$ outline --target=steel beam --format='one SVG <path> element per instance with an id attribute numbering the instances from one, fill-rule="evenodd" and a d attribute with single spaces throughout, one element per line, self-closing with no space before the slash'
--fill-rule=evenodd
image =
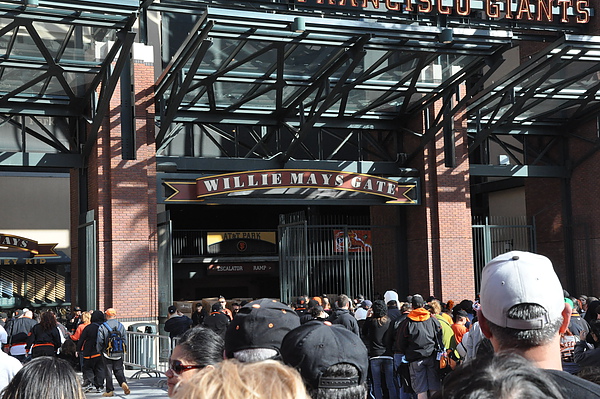
<path id="1" fill-rule="evenodd" d="M 530 177 L 553 178 L 565 178 L 569 176 L 569 172 L 565 167 L 559 166 L 544 166 L 522 165 L 510 165 L 506 166 L 500 165 L 486 165 L 470 164 L 469 174 L 472 176 L 487 177 Z"/>

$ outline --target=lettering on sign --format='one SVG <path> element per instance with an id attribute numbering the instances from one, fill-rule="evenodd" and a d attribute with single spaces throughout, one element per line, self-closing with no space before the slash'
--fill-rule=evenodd
<path id="1" fill-rule="evenodd" d="M 263 241 L 268 242 L 272 244 L 276 244 L 276 232 L 272 231 L 262 231 L 258 232 L 246 231 L 241 232 L 211 232 L 207 233 L 207 244 L 210 246 L 224 241 L 231 240 L 241 240 L 237 245 L 239 249 L 242 245 L 245 249 L 247 247 L 247 243 L 241 244 L 242 240 L 252 240 Z"/>
<path id="2" fill-rule="evenodd" d="M 6 266 L 15 265 L 42 265 L 47 263 L 47 260 L 43 258 L 0 258 L 0 265 Z"/>
<path id="3" fill-rule="evenodd" d="M 302 190 L 308 193 L 317 191 L 322 199 L 329 197 L 339 200 L 339 194 L 332 191 L 343 191 L 373 195 L 380 197 L 388 204 L 417 204 L 417 180 L 408 178 L 406 185 L 389 178 L 359 173 L 321 170 L 289 169 L 275 169 L 271 170 L 248 171 L 198 177 L 195 182 L 187 181 L 165 181 L 164 184 L 174 192 L 164 199 L 166 203 L 174 202 L 203 201 L 211 197 L 226 197 L 231 194 L 243 192 L 250 193 L 256 191 L 265 190 L 265 195 L 298 196 L 298 190 L 284 190 L 296 188 L 309 189 L 313 190 Z M 240 237 L 235 238 L 252 239 L 252 237 Z M 353 197 L 349 194 L 347 198 Z"/>
<path id="4" fill-rule="evenodd" d="M 252 263 L 230 264 L 220 263 L 222 264 L 212 264 L 207 267 L 207 275 L 213 275 L 226 274 L 230 275 L 237 274 L 272 274 L 277 272 L 277 266 L 275 262 L 266 262 L 264 263 Z"/>
<path id="5" fill-rule="evenodd" d="M 58 244 L 41 244 L 34 240 L 22 237 L 6 234 L 0 234 L 0 247 L 4 247 L 8 249 L 15 249 L 21 251 L 25 251 L 29 252 L 35 256 L 59 256 L 54 250 Z"/>
<path id="6" fill-rule="evenodd" d="M 393 201 L 408 202 L 412 201 L 406 194 L 413 186 L 408 187 L 400 185 L 395 181 L 380 177 L 362 174 L 339 172 L 304 170 L 293 170 L 275 170 L 218 175 L 198 178 L 196 188 L 196 194 L 198 198 L 219 194 L 241 191 L 280 188 L 300 187 L 354 191 L 386 197 Z"/>
<path id="7" fill-rule="evenodd" d="M 474 11 L 483 11 L 489 19 L 500 19 L 537 22 L 552 22 L 567 23 L 573 22 L 584 24 L 589 22 L 591 13 L 589 0 L 485 0 L 481 1 L 469 0 L 402 0 L 398 1 L 390 0 L 296 0 L 296 5 L 319 6 L 326 5 L 332 7 L 355 7 L 359 9 L 365 9 L 384 10 L 388 12 L 401 12 L 421 14 L 435 13 L 444 15 L 456 14 L 463 17 L 471 16 Z"/>

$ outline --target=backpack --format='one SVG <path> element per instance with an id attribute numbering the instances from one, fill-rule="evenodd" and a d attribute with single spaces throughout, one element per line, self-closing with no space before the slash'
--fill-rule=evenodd
<path id="1" fill-rule="evenodd" d="M 125 340 L 119 329 L 119 324 L 111 329 L 110 325 L 106 321 L 102 324 L 108 329 L 109 333 L 105 349 L 106 354 L 110 357 L 119 356 L 126 353 L 126 347 Z"/>

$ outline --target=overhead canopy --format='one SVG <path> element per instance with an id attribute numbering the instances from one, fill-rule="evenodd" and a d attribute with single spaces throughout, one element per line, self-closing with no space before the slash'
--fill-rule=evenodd
<path id="1" fill-rule="evenodd" d="M 4 129 L 4 137 L 0 137 L 4 150 L 11 149 L 16 153 L 29 151 L 44 153 L 57 153 L 63 155 L 60 159 L 51 160 L 45 157 L 45 166 L 59 166 L 70 167 L 81 166 L 80 157 L 68 157 L 80 152 L 80 146 L 84 146 L 84 154 L 90 150 L 128 54 L 135 35 L 130 31 L 137 17 L 140 2 L 132 0 L 90 0 L 40 1 L 38 5 L 29 6 L 20 0 L 0 0 L 0 124 L 9 123 L 15 132 L 22 132 L 28 137 L 13 141 L 11 129 Z M 5 150 L 2 165 L 31 166 L 38 165 L 32 156 L 30 164 L 25 164 Z M 82 133 L 78 128 L 79 118 L 89 125 Z M 53 117 L 68 118 L 61 126 Z M 29 116 L 27 120 L 18 117 Z"/>
<path id="2" fill-rule="evenodd" d="M 438 100 L 454 94 L 458 86 L 486 65 L 494 55 L 511 45 L 511 33 L 506 31 L 459 28 L 448 30 L 437 27 L 279 14 L 207 7 L 191 33 L 157 83 L 158 100 L 165 104 L 156 145 L 162 150 L 180 130 L 175 124 L 189 122 L 289 125 L 299 139 L 291 143 L 292 148 L 300 143 L 312 128 L 332 126 L 342 127 L 363 126 L 373 129 L 395 129 L 404 116 L 414 114 Z M 446 43 L 442 40 L 447 33 L 451 37 Z"/>
<path id="3" fill-rule="evenodd" d="M 511 72 L 477 95 L 468 106 L 469 119 L 472 123 L 473 140 L 470 144 L 470 152 L 474 152 L 489 139 L 501 144 L 511 158 L 511 164 L 524 164 L 523 150 L 507 144 L 506 136 L 519 137 L 522 142 L 524 136 L 528 135 L 568 137 L 574 127 L 597 116 L 600 109 L 600 37 L 566 34 Z M 562 141 L 554 139 L 542 141 L 540 147 L 531 152 L 535 159 L 532 166 L 556 164 L 556 160 L 551 160 L 544 156 L 552 146 L 563 145 Z M 564 170 L 547 168 L 539 176 L 555 175 L 560 176 L 564 175 Z M 532 175 L 533 168 L 526 175 Z M 513 174 L 520 170 L 514 168 Z"/>

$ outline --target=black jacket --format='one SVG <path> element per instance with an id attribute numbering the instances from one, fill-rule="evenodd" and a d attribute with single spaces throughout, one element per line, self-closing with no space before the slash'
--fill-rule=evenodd
<path id="1" fill-rule="evenodd" d="M 355 333 L 356 335 L 360 336 L 360 332 L 358 324 L 356 318 L 350 313 L 348 309 L 336 309 L 332 315 L 329 320 L 333 324 L 339 324 L 343 326 L 347 329 Z"/>
<path id="2" fill-rule="evenodd" d="M 212 330 L 223 338 L 225 338 L 225 334 L 228 326 L 230 322 L 229 317 L 224 314 L 220 312 L 213 312 L 208 316 L 204 318 L 203 325 Z"/>
<path id="3" fill-rule="evenodd" d="M 31 332 L 27 339 L 26 349 L 30 350 L 31 346 L 52 344 L 56 352 L 61 346 L 61 336 L 58 327 L 53 327 L 48 330 L 44 330 L 41 324 L 37 324 L 32 327 Z"/>
<path id="4" fill-rule="evenodd" d="M 77 351 L 83 354 L 84 359 L 88 359 L 94 357 L 96 357 L 100 355 L 97 349 L 97 342 L 98 330 L 100 326 L 104 321 L 104 316 L 103 312 L 99 311 L 95 311 L 92 315 L 91 324 L 85 327 L 81 334 L 80 338 L 77 342 Z"/>
<path id="5" fill-rule="evenodd" d="M 386 356 L 393 356 L 392 346 L 394 329 L 394 324 L 388 316 L 383 323 L 372 317 L 370 317 L 365 320 L 362 330 L 363 337 L 368 350 L 369 357 Z"/>
<path id="6" fill-rule="evenodd" d="M 192 324 L 192 320 L 188 317 L 184 315 L 180 316 L 174 316 L 168 319 L 165 323 L 164 328 L 165 332 L 169 332 L 170 338 L 174 338 L 179 336 L 189 329 Z"/>
<path id="7" fill-rule="evenodd" d="M 404 354 L 407 361 L 411 362 L 426 358 L 434 354 L 437 348 L 443 345 L 442 329 L 437 319 L 431 316 L 429 312 L 423 308 L 419 308 L 410 312 L 406 319 L 402 323 L 399 327 L 396 336 L 396 347 L 400 353 Z"/>
<path id="8" fill-rule="evenodd" d="M 194 326 L 201 325 L 206 317 L 207 317 L 207 313 L 203 310 L 200 311 L 202 312 L 197 312 L 197 311 L 192 314 L 192 326 Z"/>

